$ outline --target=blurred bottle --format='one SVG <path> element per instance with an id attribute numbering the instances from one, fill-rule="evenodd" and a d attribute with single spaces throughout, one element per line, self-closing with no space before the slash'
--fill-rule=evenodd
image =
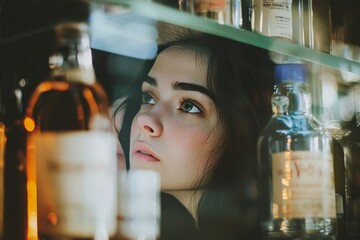
<path id="1" fill-rule="evenodd" d="M 161 239 L 160 232 L 160 217 L 161 213 L 160 198 L 160 174 L 149 170 L 131 170 L 129 171 L 124 171 L 119 174 L 119 190 L 118 213 L 119 217 L 118 228 L 118 240 L 152 240 Z"/>
<path id="2" fill-rule="evenodd" d="M 308 0 L 308 13 L 309 25 L 307 32 L 308 32 L 308 36 L 305 35 L 306 39 L 305 46 L 308 46 L 313 49 L 321 52 L 330 53 L 330 50 L 332 38 L 331 11 L 331 0 Z"/>
<path id="3" fill-rule="evenodd" d="M 307 74 L 306 66 L 301 64 L 281 64 L 275 66 L 275 86 L 272 101 L 273 115 L 268 124 L 260 135 L 258 144 L 260 175 L 260 195 L 262 210 L 262 231 L 265 239 L 335 239 L 337 231 L 336 208 L 334 173 L 331 136 L 328 132 L 310 112 L 310 95 L 308 91 Z"/>
<path id="4" fill-rule="evenodd" d="M 269 37 L 274 38 L 280 39 L 285 41 L 292 42 L 294 37 L 293 36 L 293 26 L 295 23 L 293 19 L 293 0 L 252 0 L 252 8 L 251 27 L 252 31 L 256 32 Z M 299 59 L 295 58 L 291 56 L 283 55 L 279 53 L 270 51 L 269 53 L 270 57 L 274 62 L 278 64 L 289 63 L 299 63 Z"/>
<path id="5" fill-rule="evenodd" d="M 242 28 L 249 29 L 250 21 L 249 15 L 249 11 L 251 8 L 250 0 L 179 0 L 178 3 L 180 10 L 188 12 L 195 15 L 214 20 L 219 23 L 229 25 L 238 28 Z"/>
<path id="6" fill-rule="evenodd" d="M 293 15 L 293 42 L 301 46 L 307 47 L 321 52 L 330 53 L 330 50 L 332 38 L 331 1 L 329 0 L 293 0 L 293 7 L 292 11 Z"/>
<path id="7" fill-rule="evenodd" d="M 266 36 L 280 38 L 288 41 L 292 41 L 293 37 L 292 26 L 293 22 L 292 15 L 292 0 L 253 0 L 252 23 L 252 30 Z"/>
<path id="8" fill-rule="evenodd" d="M 111 131 L 108 100 L 103 88 L 96 82 L 89 43 L 88 27 L 86 23 L 70 23 L 58 24 L 55 29 L 57 43 L 55 53 L 48 59 L 52 70 L 51 76 L 37 87 L 29 101 L 24 120 L 24 125 L 28 134 L 27 156 L 28 226 L 27 239 L 36 239 L 105 239 L 114 236 L 116 232 L 116 138 Z"/>
<path id="9" fill-rule="evenodd" d="M 269 37 L 277 38 L 319 51 L 329 53 L 332 39 L 331 14 L 331 9 L 330 0 L 273 0 L 252 0 L 253 5 L 252 10 L 251 26 L 252 31 L 262 34 Z M 276 63 L 297 63 L 300 61 L 291 57 L 283 56 L 279 54 L 271 53 L 271 56 Z"/>
<path id="10" fill-rule="evenodd" d="M 179 9 L 202 17 L 214 20 L 221 24 L 225 24 L 227 21 L 228 16 L 229 18 L 229 12 L 227 12 L 227 0 L 179 0 Z M 240 0 L 236 0 L 234 1 L 238 1 Z M 230 2 L 233 0 L 229 1 Z"/>
<path id="11" fill-rule="evenodd" d="M 292 24 L 293 38 L 293 42 L 301 46 L 306 46 L 305 39 L 305 32 L 307 31 L 309 24 L 306 20 L 309 17 L 308 12 L 308 0 L 292 0 L 292 17 L 293 19 Z"/>

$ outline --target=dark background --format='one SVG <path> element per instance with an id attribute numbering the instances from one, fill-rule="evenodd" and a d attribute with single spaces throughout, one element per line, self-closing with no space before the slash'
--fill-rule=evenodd
<path id="1" fill-rule="evenodd" d="M 76 0 L 0 0 L 0 122 L 4 121 L 9 129 L 8 142 L 15 149 L 8 149 L 8 155 L 5 159 L 9 159 L 5 176 L 6 187 L 5 200 L 6 204 L 5 215 L 5 220 L 11 228 L 6 228 L 8 239 L 24 239 L 24 231 L 19 230 L 25 228 L 24 223 L 25 197 L 25 178 L 22 166 L 24 162 L 23 156 L 19 153 L 25 152 L 24 133 L 21 124 L 13 121 L 21 119 L 24 113 L 24 109 L 31 94 L 37 85 L 42 81 L 46 79 L 49 73 L 48 62 L 48 57 L 52 51 L 54 42 L 53 28 L 57 22 L 68 20 L 88 20 L 89 10 L 86 3 Z M 146 61 L 93 49 L 93 62 L 98 81 L 105 87 L 111 102 L 125 94 L 130 84 L 136 80 L 137 74 L 143 70 L 147 65 Z M 343 27 L 343 42 L 360 46 L 360 29 L 359 25 L 360 15 L 360 0 L 331 0 L 332 30 L 333 34 Z M 14 89 L 20 89 L 23 95 L 21 104 L 17 104 L 14 98 Z M 176 7 L 177 0 L 157 0 L 172 7 Z M 109 68 L 110 62 L 117 65 L 118 71 L 113 71 Z M 21 81 L 27 83 L 20 87 Z M 317 1 L 329 1 L 327 0 L 313 0 Z"/>

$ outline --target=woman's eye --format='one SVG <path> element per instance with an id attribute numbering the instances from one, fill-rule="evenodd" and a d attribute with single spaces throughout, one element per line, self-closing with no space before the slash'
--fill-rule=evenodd
<path id="1" fill-rule="evenodd" d="M 142 104 L 155 104 L 155 101 L 151 95 L 147 93 L 143 92 L 142 95 Z"/>
<path id="2" fill-rule="evenodd" d="M 184 111 L 182 112 L 191 113 L 202 113 L 202 112 L 198 106 L 196 104 L 189 100 L 186 100 L 181 103 L 180 110 Z"/>

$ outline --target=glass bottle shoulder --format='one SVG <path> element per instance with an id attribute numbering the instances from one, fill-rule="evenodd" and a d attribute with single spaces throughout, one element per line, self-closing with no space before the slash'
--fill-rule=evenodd
<path id="1" fill-rule="evenodd" d="M 88 84 L 78 81 L 52 80 L 48 80 L 39 84 L 32 96 L 29 102 L 26 112 L 26 117 L 33 119 L 34 122 L 37 128 L 43 131 L 58 131 L 71 130 L 92 129 L 94 120 L 92 119 L 103 119 L 95 122 L 107 122 L 109 121 L 104 119 L 110 119 L 109 114 L 108 100 L 105 92 L 99 84 Z M 95 124 L 98 125 L 109 125 L 107 124 Z"/>
<path id="2" fill-rule="evenodd" d="M 59 79 L 54 80 L 50 79 L 42 82 L 39 84 L 33 93 L 28 109 L 27 113 L 33 108 L 35 103 L 37 104 L 42 101 L 52 100 L 60 96 L 67 96 L 67 98 L 73 98 L 77 96 L 81 96 L 90 104 L 100 105 L 97 111 L 101 112 L 103 111 L 107 111 L 108 107 L 108 101 L 107 96 L 104 90 L 101 85 L 97 83 L 91 84 L 87 84 L 80 81 L 70 81 Z"/>
<path id="3" fill-rule="evenodd" d="M 267 125 L 262 132 L 263 135 L 326 135 L 330 136 L 328 132 L 316 118 L 309 114 L 291 113 L 293 114 L 273 115 Z"/>

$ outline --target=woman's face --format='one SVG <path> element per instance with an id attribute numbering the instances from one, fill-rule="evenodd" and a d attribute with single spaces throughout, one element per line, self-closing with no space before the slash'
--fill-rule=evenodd
<path id="1" fill-rule="evenodd" d="M 207 165 L 220 141 L 223 131 L 218 118 L 214 103 L 208 90 L 206 76 L 207 70 L 205 62 L 196 60 L 195 53 L 165 49 L 157 58 L 147 78 L 142 85 L 142 105 L 132 124 L 131 133 L 130 156 L 130 168 L 135 169 L 147 169 L 159 172 L 161 176 L 162 190 L 186 190 L 193 189 L 195 184 L 202 177 Z"/>

